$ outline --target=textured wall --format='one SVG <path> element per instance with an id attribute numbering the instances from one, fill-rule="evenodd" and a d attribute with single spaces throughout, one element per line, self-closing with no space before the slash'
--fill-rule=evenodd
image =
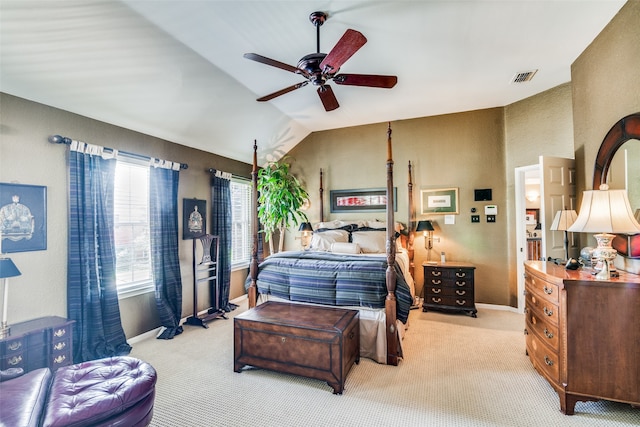
<path id="1" fill-rule="evenodd" d="M 47 186 L 47 250 L 10 254 L 23 275 L 12 280 L 9 299 L 8 318 L 10 323 L 47 315 L 66 316 L 67 234 L 67 151 L 65 147 L 46 142 L 49 135 L 58 134 L 95 144 L 150 156 L 187 163 L 189 168 L 180 172 L 179 197 L 179 214 L 182 219 L 182 198 L 206 199 L 208 212 L 211 204 L 208 168 L 212 167 L 248 177 L 251 169 L 250 165 L 124 129 L 64 111 L 0 93 L 1 110 L 0 181 Z M 124 328 L 128 338 L 159 326 L 152 293 L 120 300 Z M 183 317 L 193 313 L 192 241 L 179 239 L 179 252 L 183 284 Z M 244 294 L 243 282 L 246 272 L 234 273 L 231 294 L 232 298 Z M 201 289 L 198 302 L 201 310 L 207 308 L 209 302 L 208 289 Z M 179 220 L 180 234 L 182 224 Z"/>

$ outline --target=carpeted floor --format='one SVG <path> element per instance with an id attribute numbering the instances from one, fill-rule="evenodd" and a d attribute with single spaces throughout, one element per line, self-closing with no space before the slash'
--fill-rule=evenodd
<path id="1" fill-rule="evenodd" d="M 558 395 L 534 369 L 525 354 L 522 315 L 497 310 L 479 309 L 478 318 L 413 310 L 410 316 L 410 326 L 404 340 L 405 357 L 397 367 L 381 365 L 365 358 L 348 375 L 343 395 L 335 395 L 325 382 L 263 370 L 251 369 L 238 373 L 233 372 L 233 317 L 246 309 L 246 299 L 226 319 L 211 322 L 209 329 L 185 325 L 184 333 L 169 341 L 151 338 L 134 344 L 132 355 L 150 362 L 158 371 L 157 393 L 152 426 L 162 427 L 189 426 L 476 426 L 577 426 L 586 427 L 640 426 L 640 409 L 633 409 L 628 405 L 611 402 L 578 402 L 575 416 L 565 416 L 559 410 Z"/>

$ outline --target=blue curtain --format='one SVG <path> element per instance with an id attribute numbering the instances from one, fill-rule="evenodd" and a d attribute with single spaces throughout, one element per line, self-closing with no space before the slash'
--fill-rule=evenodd
<path id="1" fill-rule="evenodd" d="M 69 227 L 67 297 L 68 317 L 75 321 L 73 339 L 74 363 L 106 357 L 130 354 L 131 348 L 127 343 L 121 322 L 116 283 L 115 267 L 113 201 L 116 160 L 106 160 L 98 155 L 90 155 L 75 151 L 70 151 L 69 164 Z"/>
<path id="2" fill-rule="evenodd" d="M 153 276 L 154 277 L 156 306 L 160 317 L 161 324 L 165 328 L 157 339 L 171 339 L 183 331 L 180 321 L 182 308 L 182 286 L 178 252 L 178 191 L 179 171 L 151 166 L 150 173 L 150 220 Z"/>
<path id="3" fill-rule="evenodd" d="M 229 303 L 231 263 L 231 230 L 232 226 L 231 205 L 230 179 L 217 176 L 213 173 L 211 177 L 212 197 L 212 209 L 211 234 L 219 236 L 219 275 L 218 280 L 219 292 L 215 293 L 211 292 L 212 298 L 217 294 L 219 299 L 216 301 L 210 301 L 213 307 L 229 312 L 234 308 Z"/>

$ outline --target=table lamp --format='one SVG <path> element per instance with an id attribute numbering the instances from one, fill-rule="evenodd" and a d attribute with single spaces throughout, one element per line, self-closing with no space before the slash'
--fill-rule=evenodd
<path id="1" fill-rule="evenodd" d="M 434 228 L 430 220 L 423 220 L 419 221 L 416 227 L 416 232 L 422 231 L 425 239 L 424 244 L 425 248 L 428 252 L 427 251 L 428 260 L 430 260 L 430 256 L 431 250 L 433 246 L 433 234 Z"/>
<path id="2" fill-rule="evenodd" d="M 609 190 L 607 184 L 602 184 L 599 190 L 584 191 L 579 215 L 575 222 L 566 230 L 572 232 L 583 232 L 598 233 L 594 235 L 597 242 L 597 247 L 592 254 L 598 261 L 594 268 L 599 271 L 595 277 L 600 280 L 609 280 L 612 260 L 616 257 L 617 251 L 610 245 L 616 233 L 640 233 L 640 225 L 634 217 L 628 198 L 626 190 Z"/>
<path id="3" fill-rule="evenodd" d="M 574 223 L 577 218 L 577 214 L 575 210 L 568 210 L 564 209 L 557 212 L 555 217 L 550 228 L 551 231 L 564 231 L 564 238 L 565 260 L 566 262 L 569 258 L 568 239 L 568 228 Z"/>
<path id="4" fill-rule="evenodd" d="M 0 279 L 3 279 L 4 285 L 4 294 L 3 303 L 2 322 L 0 328 L 0 338 L 5 338 L 9 335 L 10 329 L 7 323 L 8 292 L 8 278 L 17 276 L 21 275 L 21 273 L 10 258 L 0 258 Z"/>
<path id="5" fill-rule="evenodd" d="M 305 239 L 306 241 L 308 237 L 313 231 L 312 224 L 308 222 L 304 222 L 300 224 L 298 231 L 302 233 L 301 240 L 301 246 L 303 250 L 308 245 L 305 245 Z"/>

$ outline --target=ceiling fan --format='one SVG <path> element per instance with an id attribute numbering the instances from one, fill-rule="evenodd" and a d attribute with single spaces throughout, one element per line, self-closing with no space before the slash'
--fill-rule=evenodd
<path id="1" fill-rule="evenodd" d="M 368 41 L 359 31 L 348 29 L 328 54 L 320 53 L 320 28 L 328 17 L 326 13 L 317 11 L 310 14 L 309 19 L 316 28 L 317 36 L 317 52 L 306 55 L 299 60 L 296 67 L 253 53 L 244 54 L 245 58 L 301 75 L 307 80 L 288 87 L 257 99 L 262 102 L 270 100 L 305 86 L 309 83 L 318 87 L 317 92 L 326 111 L 331 111 L 338 108 L 339 104 L 331 87 L 327 83 L 332 80 L 339 85 L 346 85 L 385 88 L 393 88 L 397 82 L 397 76 L 361 74 L 337 74 L 341 66 Z"/>

